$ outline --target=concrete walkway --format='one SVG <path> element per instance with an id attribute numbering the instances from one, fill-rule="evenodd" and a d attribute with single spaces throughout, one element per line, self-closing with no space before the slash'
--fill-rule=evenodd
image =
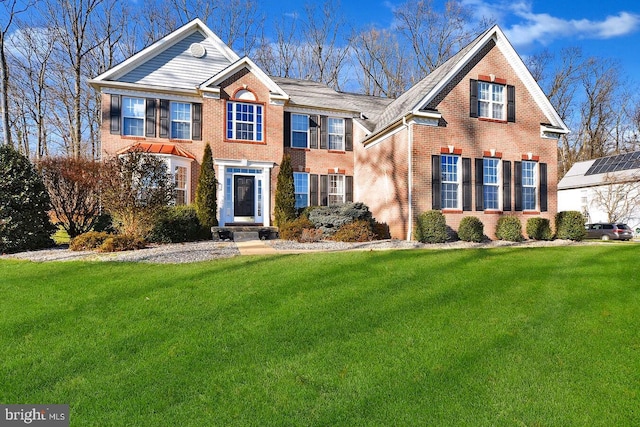
<path id="1" fill-rule="evenodd" d="M 235 242 L 238 249 L 241 255 L 273 255 L 279 253 L 283 253 L 277 251 L 260 240 L 248 240 L 244 241 L 239 241 Z"/>

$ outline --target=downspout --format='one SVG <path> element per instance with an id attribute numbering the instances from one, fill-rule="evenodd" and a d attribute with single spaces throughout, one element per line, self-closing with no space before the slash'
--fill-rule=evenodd
<path id="1" fill-rule="evenodd" d="M 412 152 L 413 140 L 413 126 L 407 123 L 405 115 L 402 119 L 403 125 L 407 128 L 408 146 L 408 213 L 408 222 L 407 235 L 406 240 L 410 242 L 412 238 L 413 222 L 412 194 L 413 188 L 412 189 L 413 182 Z"/>

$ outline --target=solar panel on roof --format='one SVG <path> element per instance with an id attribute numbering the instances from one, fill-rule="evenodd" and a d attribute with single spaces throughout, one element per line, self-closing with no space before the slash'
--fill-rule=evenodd
<path id="1" fill-rule="evenodd" d="M 596 159 L 585 174 L 585 176 L 592 175 L 615 172 L 639 168 L 640 170 L 640 151 L 635 151 L 637 152 L 628 153 Z"/>

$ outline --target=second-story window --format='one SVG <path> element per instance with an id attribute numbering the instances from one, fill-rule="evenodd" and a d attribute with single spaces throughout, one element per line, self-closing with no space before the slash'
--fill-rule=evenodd
<path id="1" fill-rule="evenodd" d="M 263 107 L 259 105 L 247 103 L 235 102 L 227 102 L 227 139 L 237 140 L 258 141 L 263 141 Z"/>
<path id="2" fill-rule="evenodd" d="M 133 136 L 144 136 L 145 101 L 143 98 L 137 98 L 123 97 L 122 106 L 122 121 L 123 125 L 122 130 L 122 135 Z"/>
<path id="3" fill-rule="evenodd" d="M 329 117 L 327 122 L 328 124 L 328 149 L 341 151 L 345 150 L 344 141 L 344 119 L 340 118 L 333 118 Z"/>
<path id="4" fill-rule="evenodd" d="M 505 95 L 505 86 L 497 84 L 480 81 L 478 83 L 478 116 L 481 117 L 499 120 L 506 120 Z"/>
<path id="5" fill-rule="evenodd" d="M 308 148 L 309 134 L 309 115 L 291 114 L 291 147 L 298 148 Z"/>
<path id="6" fill-rule="evenodd" d="M 191 103 L 171 102 L 171 139 L 191 139 Z"/>

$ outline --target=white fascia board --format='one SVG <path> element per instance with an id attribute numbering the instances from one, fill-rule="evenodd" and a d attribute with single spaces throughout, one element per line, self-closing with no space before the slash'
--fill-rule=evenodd
<path id="1" fill-rule="evenodd" d="M 261 83 L 265 85 L 270 90 L 270 99 L 287 101 L 289 98 L 288 94 L 281 88 L 265 73 L 249 58 L 245 56 L 213 76 L 208 80 L 198 86 L 198 90 L 212 90 L 226 79 L 244 68 L 246 68 L 259 79 Z"/>
<path id="2" fill-rule="evenodd" d="M 216 165 L 228 166 L 241 167 L 249 168 L 247 167 L 257 168 L 270 169 L 276 166 L 276 163 L 272 162 L 264 161 L 255 161 L 247 159 L 228 159 L 216 158 L 213 163 Z"/>
<path id="3" fill-rule="evenodd" d="M 204 36 L 211 39 L 214 45 L 230 62 L 234 62 L 239 59 L 238 55 L 232 50 L 198 18 L 196 18 L 159 40 L 117 65 L 94 78 L 93 81 L 98 82 L 115 79 L 120 77 L 136 67 L 143 62 L 167 49 L 177 43 L 187 34 L 196 29 L 200 31 Z"/>
<path id="4" fill-rule="evenodd" d="M 97 87 L 101 93 L 107 94 L 128 95 L 140 97 L 158 97 L 161 95 L 162 99 L 177 100 L 187 100 L 189 103 L 202 98 L 197 92 L 198 91 L 187 89 L 168 89 L 164 87 L 156 87 L 145 85 L 127 83 L 113 82 L 103 82 Z"/>
<path id="5" fill-rule="evenodd" d="M 404 126 L 402 120 L 394 122 L 392 126 L 389 127 L 382 133 L 377 134 L 376 138 L 366 142 L 365 149 L 369 149 L 373 147 L 386 140 L 392 136 L 406 129 L 406 126 Z"/>

